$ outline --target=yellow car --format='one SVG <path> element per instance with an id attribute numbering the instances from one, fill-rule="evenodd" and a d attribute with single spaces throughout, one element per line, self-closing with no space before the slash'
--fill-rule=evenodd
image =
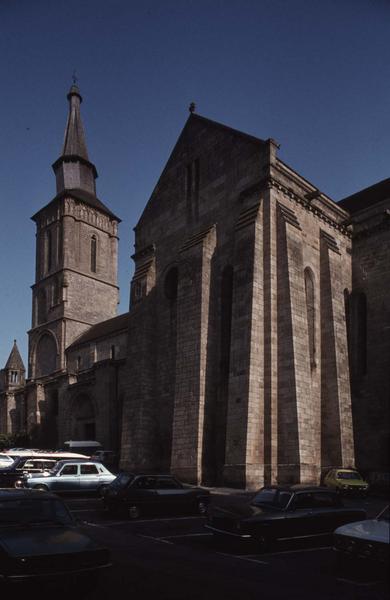
<path id="1" fill-rule="evenodd" d="M 353 494 L 366 495 L 370 486 L 355 469 L 349 469 L 337 468 L 335 469 L 331 469 L 326 475 L 324 479 L 324 485 L 337 491 L 344 494 Z"/>

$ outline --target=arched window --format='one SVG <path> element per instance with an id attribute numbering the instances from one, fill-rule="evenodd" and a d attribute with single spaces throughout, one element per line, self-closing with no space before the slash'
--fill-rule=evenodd
<path id="1" fill-rule="evenodd" d="M 315 322 L 316 318 L 315 309 L 315 298 L 314 277 L 310 268 L 306 268 L 304 272 L 306 307 L 307 319 L 310 365 L 312 370 L 316 367 L 316 363 Z"/>
<path id="2" fill-rule="evenodd" d="M 96 273 L 97 269 L 97 239 L 95 235 L 92 235 L 91 240 L 90 248 L 91 270 L 92 272 Z"/>
<path id="3" fill-rule="evenodd" d="M 53 281 L 53 293 L 52 304 L 55 305 L 59 303 L 60 301 L 60 285 L 57 277 L 55 277 Z"/>
<path id="4" fill-rule="evenodd" d="M 50 271 L 52 267 L 52 234 L 51 230 L 47 230 L 46 233 L 46 271 Z"/>
<path id="5" fill-rule="evenodd" d="M 168 272 L 165 278 L 164 283 L 164 289 L 165 295 L 170 301 L 174 302 L 177 298 L 178 282 L 178 271 L 177 267 L 172 267 Z"/>
<path id="6" fill-rule="evenodd" d="M 57 366 L 57 348 L 53 336 L 45 333 L 39 340 L 36 350 L 35 375 L 37 377 L 45 376 L 54 372 Z"/>
<path id="7" fill-rule="evenodd" d="M 37 302 L 37 316 L 38 324 L 40 324 L 46 321 L 47 319 L 47 313 L 46 294 L 45 290 L 41 287 L 38 291 Z"/>

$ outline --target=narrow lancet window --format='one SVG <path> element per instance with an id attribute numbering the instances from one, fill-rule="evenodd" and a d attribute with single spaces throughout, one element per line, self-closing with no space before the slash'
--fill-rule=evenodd
<path id="1" fill-rule="evenodd" d="M 308 334 L 309 352 L 311 370 L 316 367 L 316 355 L 315 332 L 315 298 L 314 277 L 312 271 L 307 267 L 304 272 L 305 287 L 306 305 Z"/>
<path id="2" fill-rule="evenodd" d="M 52 234 L 50 230 L 49 229 L 46 233 L 46 271 L 50 271 L 52 267 Z"/>
<path id="3" fill-rule="evenodd" d="M 97 240 L 95 235 L 94 234 L 91 238 L 91 271 L 95 273 L 96 273 L 97 269 Z"/>

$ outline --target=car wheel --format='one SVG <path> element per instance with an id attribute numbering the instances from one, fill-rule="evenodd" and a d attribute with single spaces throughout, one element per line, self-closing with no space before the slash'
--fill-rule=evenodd
<path id="1" fill-rule="evenodd" d="M 43 491 L 48 491 L 48 487 L 46 485 L 40 484 L 33 487 L 35 488 L 33 489 Z"/>
<path id="2" fill-rule="evenodd" d="M 206 515 L 208 506 L 206 502 L 202 500 L 199 500 L 197 504 L 197 510 L 199 514 L 203 516 Z"/>
<path id="3" fill-rule="evenodd" d="M 132 505 L 128 507 L 128 515 L 131 520 L 139 518 L 140 514 L 140 510 L 138 506 L 134 505 Z"/>

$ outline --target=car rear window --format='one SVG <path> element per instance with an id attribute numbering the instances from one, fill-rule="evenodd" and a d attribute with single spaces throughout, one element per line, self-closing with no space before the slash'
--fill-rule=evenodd
<path id="1" fill-rule="evenodd" d="M 284 490 L 280 490 L 273 488 L 263 488 L 256 494 L 251 503 L 255 505 L 269 506 L 275 508 L 285 508 L 287 505 L 291 497 L 291 492 Z"/>
<path id="2" fill-rule="evenodd" d="M 96 465 L 92 464 L 84 464 L 80 466 L 80 471 L 81 475 L 96 475 L 98 474 L 98 470 Z"/>
<path id="3" fill-rule="evenodd" d="M 361 479 L 361 477 L 359 473 L 354 471 L 339 471 L 337 474 L 337 479 Z"/>
<path id="4" fill-rule="evenodd" d="M 112 481 L 111 486 L 111 487 L 115 488 L 119 488 L 126 487 L 132 482 L 134 478 L 133 474 L 124 473 L 120 473 L 116 478 L 116 479 Z"/>

